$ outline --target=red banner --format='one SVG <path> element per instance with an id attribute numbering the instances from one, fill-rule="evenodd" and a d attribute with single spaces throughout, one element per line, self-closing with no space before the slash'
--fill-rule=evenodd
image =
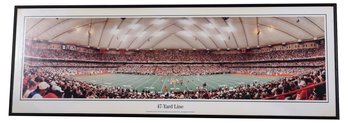
<path id="1" fill-rule="evenodd" d="M 104 48 L 100 48 L 99 52 L 100 54 L 104 54 L 106 51 L 106 49 Z"/>

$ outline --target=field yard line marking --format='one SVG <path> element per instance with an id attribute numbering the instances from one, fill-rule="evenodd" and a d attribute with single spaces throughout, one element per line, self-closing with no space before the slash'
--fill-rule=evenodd
<path id="1" fill-rule="evenodd" d="M 173 83 L 172 84 L 175 91 L 176 89 L 176 84 L 177 82 Z M 170 76 L 174 78 L 171 78 L 171 80 L 175 80 L 176 79 L 172 79 L 177 77 L 175 76 Z"/>
<path id="2" fill-rule="evenodd" d="M 234 87 L 238 85 L 238 81 L 239 82 L 243 81 L 243 78 L 235 76 L 234 74 L 230 75 L 230 77 L 231 75 L 233 79 L 230 80 L 229 78 L 229 81 L 227 82 L 227 85 L 231 86 L 229 87 L 233 86 Z M 231 82 L 229 83 L 228 83 L 229 82 Z"/>
<path id="3" fill-rule="evenodd" d="M 217 86 L 220 85 L 215 82 L 216 81 L 215 78 L 219 78 L 220 77 L 216 77 L 214 76 L 214 80 L 209 78 L 210 77 L 212 77 L 214 75 L 208 75 L 204 77 L 201 78 L 205 78 L 203 79 L 213 82 L 211 83 L 217 85 Z M 213 80 L 214 81 L 212 81 L 212 80 Z M 209 83 L 210 83 L 210 82 L 209 81 Z"/>
<path id="4" fill-rule="evenodd" d="M 118 74 L 114 74 L 114 75 L 119 76 L 121 77 L 117 77 L 113 76 L 110 81 L 109 79 L 107 82 L 112 82 L 110 83 L 116 84 L 116 86 L 122 87 L 124 83 L 128 83 L 129 81 L 133 81 L 134 79 L 135 78 L 129 79 L 127 79 L 129 75 Z M 122 81 L 119 83 L 114 81 Z"/>
<path id="5" fill-rule="evenodd" d="M 184 76 L 182 76 L 181 79 L 183 82 L 183 84 L 185 88 L 186 91 L 188 87 L 187 88 L 187 83 L 183 80 Z"/>
<path id="6" fill-rule="evenodd" d="M 218 79 L 216 80 L 218 80 L 223 83 L 220 84 L 223 84 L 230 86 L 228 85 L 230 85 L 228 80 L 226 80 L 227 78 L 226 79 L 222 79 L 219 77 L 214 77 Z M 215 81 L 212 82 L 216 84 L 219 86 L 219 83 L 218 83 Z M 209 79 L 211 80 L 210 77 Z M 224 76 L 224 78 L 225 78 L 225 77 Z"/>
<path id="7" fill-rule="evenodd" d="M 237 86 L 241 85 L 240 82 L 242 82 L 251 81 L 249 79 L 251 78 L 239 77 L 232 74 L 234 77 L 233 81 L 235 82 L 232 82 L 230 86 Z"/>
<path id="8" fill-rule="evenodd" d="M 134 77 L 133 75 L 133 77 L 129 79 L 129 76 L 131 75 L 128 75 L 124 77 L 124 79 L 122 77 L 122 81 L 123 80 L 127 80 L 120 83 L 118 84 L 121 85 L 125 85 L 123 84 L 128 83 L 127 85 L 131 84 L 127 82 L 129 82 L 137 79 L 137 77 Z M 126 77 L 127 77 L 127 78 L 126 79 Z M 132 83 L 133 83 L 133 82 L 132 81 Z"/>
<path id="9" fill-rule="evenodd" d="M 142 87 L 146 84 L 152 81 L 153 82 L 155 83 L 157 82 L 152 80 L 158 79 L 161 77 L 152 75 L 151 77 L 150 75 L 150 79 L 146 80 L 147 81 L 143 83 L 136 88 Z M 154 90 L 156 91 L 155 87 Z M 152 84 L 154 83 L 150 83 Z M 151 85 L 150 84 L 150 86 L 151 86 Z M 143 87 L 143 89 L 144 89 L 144 88 Z"/>
<path id="10" fill-rule="evenodd" d="M 115 75 L 114 77 L 107 78 L 107 82 L 113 83 L 114 85 L 115 87 L 115 85 L 119 86 L 121 82 L 122 83 L 125 82 L 125 79 L 122 79 L 125 77 L 119 77 L 119 75 Z"/>
<path id="11" fill-rule="evenodd" d="M 158 91 L 162 91 L 163 87 L 162 83 L 159 82 L 159 85 L 155 84 L 157 89 L 158 88 L 159 88 Z M 164 78 L 162 76 L 158 76 L 160 82 L 162 79 Z M 164 83 L 164 82 L 163 81 L 163 83 Z"/>
<path id="12" fill-rule="evenodd" d="M 190 86 L 188 85 L 187 81 L 183 80 L 186 79 L 187 80 L 185 77 L 187 76 L 182 76 L 182 79 L 185 86 L 185 90 L 190 90 Z"/>
<path id="13" fill-rule="evenodd" d="M 201 83 L 203 87 L 203 80 L 205 80 L 206 83 L 206 82 L 208 87 L 211 87 L 213 89 L 215 88 L 209 84 L 211 82 L 207 81 L 209 79 L 207 78 L 209 76 L 205 75 L 204 77 L 203 76 L 195 76 L 196 78 L 201 79 Z M 214 82 L 214 81 L 213 81 Z M 208 82 L 208 83 L 207 82 Z"/>
<path id="14" fill-rule="evenodd" d="M 153 79 L 150 77 L 152 76 L 141 76 L 137 75 L 132 77 L 137 79 L 134 79 L 132 83 L 129 84 L 133 87 L 133 85 L 136 85 L 138 86 L 134 87 L 135 91 L 136 90 L 140 87 L 142 87 L 140 86 L 146 83 L 150 81 L 149 80 Z M 138 84 L 140 83 L 142 84 L 138 85 L 136 84 Z M 146 82 L 144 81 L 142 80 L 146 80 Z"/>
<path id="15" fill-rule="evenodd" d="M 182 76 L 175 76 L 176 80 L 178 80 L 176 83 L 177 87 L 178 85 L 177 89 L 178 87 L 180 91 L 183 91 L 183 87 L 182 89 L 183 86 L 180 84 L 180 82 L 182 78 Z"/>
<path id="16" fill-rule="evenodd" d="M 155 77 L 157 81 L 153 81 L 153 83 L 149 86 L 151 87 L 155 86 L 153 85 L 155 84 L 160 80 L 158 76 L 153 76 Z"/>
<path id="17" fill-rule="evenodd" d="M 149 82 L 151 82 L 154 78 L 155 80 L 155 77 L 153 77 L 150 75 L 147 79 L 146 77 L 146 82 L 144 81 L 139 85 L 136 87 L 134 88 L 136 89 Z M 138 79 L 141 80 L 142 80 L 142 78 Z M 135 83 L 138 84 L 138 83 L 139 82 Z M 132 83 L 132 85 L 133 85 L 133 84 Z M 151 80 L 151 81 L 150 81 L 150 80 Z"/>
<path id="18" fill-rule="evenodd" d="M 222 83 L 220 84 L 224 84 L 228 86 L 229 86 L 229 84 L 223 81 L 227 81 L 226 80 L 222 80 L 219 78 L 220 77 L 216 77 L 214 78 L 218 78 L 220 79 L 216 79 L 219 80 L 221 82 L 224 82 Z M 220 88 L 219 85 L 219 83 L 215 80 L 216 81 L 213 81 L 211 82 L 219 86 L 216 88 Z M 207 78 L 210 80 L 213 80 L 209 78 Z"/>
<path id="19" fill-rule="evenodd" d="M 196 82 L 194 83 L 196 86 L 197 88 L 197 85 L 199 85 L 200 89 L 202 87 L 203 83 L 204 82 L 200 81 L 197 80 L 201 78 L 198 78 L 197 74 L 196 76 L 192 76 L 194 79 L 195 77 Z M 198 84 L 195 83 L 199 82 L 199 84 Z"/>
<path id="20" fill-rule="evenodd" d="M 195 85 L 194 84 L 194 83 L 192 82 L 188 82 L 191 84 L 186 87 L 188 87 L 190 90 L 191 86 L 190 85 L 192 85 L 194 86 L 192 90 L 195 90 L 197 86 Z M 190 76 L 185 76 L 184 78 L 189 81 L 191 81 L 186 77 L 192 77 Z M 193 83 L 193 84 L 192 84 L 190 83 Z"/>
<path id="21" fill-rule="evenodd" d="M 168 79 L 172 77 L 169 76 L 165 76 L 165 81 L 164 82 L 168 90 L 168 85 L 170 90 L 170 82 L 168 80 L 170 80 Z M 162 90 L 163 92 L 163 88 L 162 86 Z M 168 81 L 168 83 L 166 82 Z"/>
<path id="22" fill-rule="evenodd" d="M 188 88 L 188 87 L 183 79 L 184 77 L 185 76 L 181 76 L 181 80 L 183 81 L 184 89 L 187 90 Z"/>
<path id="23" fill-rule="evenodd" d="M 218 89 L 219 87 L 219 83 L 218 85 L 216 81 L 218 80 L 215 78 L 219 78 L 218 77 L 210 75 L 209 76 L 205 76 L 205 78 L 204 79 L 208 81 L 209 81 L 209 85 L 207 82 L 208 86 L 211 84 L 213 84 L 217 87 L 213 87 L 213 89 Z M 210 77 L 215 77 L 213 79 Z"/>
<path id="24" fill-rule="evenodd" d="M 114 74 L 114 75 L 111 79 L 112 82 L 113 80 L 114 84 L 116 84 L 118 86 L 122 85 L 122 84 L 127 82 L 132 80 L 126 78 L 127 76 L 120 74 Z"/>
<path id="25" fill-rule="evenodd" d="M 152 76 L 150 79 L 152 80 L 148 82 L 152 82 L 150 86 L 150 87 L 154 87 L 151 85 L 154 85 L 152 84 L 158 82 L 156 80 L 160 79 L 159 78 L 158 76 Z M 155 87 L 153 90 L 156 91 Z M 147 81 L 146 84 L 148 83 Z M 145 84 L 145 83 L 144 82 L 144 84 Z"/>
<path id="26" fill-rule="evenodd" d="M 211 85 L 207 83 L 207 87 L 212 87 L 210 88 L 214 89 L 214 87 L 210 86 Z M 207 80 L 207 79 L 200 76 L 198 76 L 202 79 Z M 203 82 L 200 83 L 203 85 Z M 197 76 L 196 78 L 198 78 Z"/>
<path id="27" fill-rule="evenodd" d="M 101 79 L 98 79 L 104 82 L 114 83 L 113 84 L 115 83 L 115 76 L 110 76 L 106 78 L 102 77 Z M 118 78 L 118 77 L 117 76 L 117 78 Z"/>
<path id="28" fill-rule="evenodd" d="M 151 76 L 143 76 L 145 77 L 141 76 L 132 76 L 136 79 L 129 85 L 133 86 L 134 85 L 138 85 L 134 88 L 136 88 L 146 83 L 147 81 L 148 83 L 151 78 L 152 80 Z"/>
<path id="29" fill-rule="evenodd" d="M 153 81 L 153 82 L 150 87 L 154 87 L 154 91 L 158 91 L 157 86 L 155 86 L 159 81 L 160 83 L 160 77 L 158 76 L 154 76 L 156 77 L 156 81 Z"/>
<path id="30" fill-rule="evenodd" d="M 236 82 L 232 82 L 229 80 L 225 80 L 230 78 L 223 77 L 227 79 L 224 80 L 220 79 L 220 78 L 218 79 L 223 81 L 221 81 L 222 83 L 220 84 L 224 84 L 228 86 L 228 87 L 235 86 L 236 86 L 237 83 Z M 234 78 L 233 81 L 236 81 Z M 216 83 L 216 82 L 215 81 L 215 83 Z M 230 82 L 232 83 L 229 83 Z"/>
<path id="31" fill-rule="evenodd" d="M 170 80 L 172 81 L 174 77 L 175 76 L 170 76 Z M 172 85 L 175 91 L 176 87 L 175 89 L 175 84 L 173 82 Z"/>
<path id="32" fill-rule="evenodd" d="M 163 84 L 161 88 L 161 92 L 163 92 L 164 84 L 165 86 L 166 81 L 163 79 Z M 162 77 L 160 78 L 164 78 L 164 76 L 160 76 Z M 167 78 L 165 78 L 165 79 L 166 79 Z"/>
<path id="33" fill-rule="evenodd" d="M 192 90 L 198 90 L 196 89 L 197 85 L 196 82 L 199 82 L 197 81 L 195 82 L 189 82 L 194 84 L 194 89 Z M 190 81 L 190 80 L 185 77 L 186 79 Z M 193 79 L 192 77 L 194 76 L 188 76 L 191 77 Z"/>

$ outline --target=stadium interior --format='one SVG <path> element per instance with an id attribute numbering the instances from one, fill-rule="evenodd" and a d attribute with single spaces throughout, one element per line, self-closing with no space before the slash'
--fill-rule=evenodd
<path id="1" fill-rule="evenodd" d="M 71 98 L 104 99 L 215 99 L 264 100 L 326 100 L 325 44 L 324 17 L 319 16 L 307 17 L 194 17 L 122 18 L 26 18 L 25 51 L 23 73 L 22 98 Z"/>

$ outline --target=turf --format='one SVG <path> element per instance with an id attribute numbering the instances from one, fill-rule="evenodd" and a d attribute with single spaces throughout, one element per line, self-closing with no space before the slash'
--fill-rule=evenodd
<path id="1" fill-rule="evenodd" d="M 103 75 L 81 76 L 75 76 L 72 78 L 82 81 L 98 84 L 107 87 L 111 86 L 112 87 L 117 86 L 125 88 L 135 89 L 139 91 L 146 90 L 161 92 L 163 92 L 164 86 L 168 92 L 169 90 L 176 91 L 182 91 L 187 90 L 196 91 L 198 85 L 201 89 L 204 82 L 207 82 L 207 90 L 212 90 L 217 89 L 221 87 L 234 87 L 240 85 L 246 84 L 250 84 L 256 81 L 259 83 L 263 83 L 268 82 L 272 80 L 276 80 L 282 77 L 264 76 L 257 76 L 247 75 L 231 74 L 209 75 L 202 75 L 180 76 L 168 76 L 146 75 L 142 75 L 120 74 L 105 74 Z M 179 81 L 183 81 L 182 85 Z"/>

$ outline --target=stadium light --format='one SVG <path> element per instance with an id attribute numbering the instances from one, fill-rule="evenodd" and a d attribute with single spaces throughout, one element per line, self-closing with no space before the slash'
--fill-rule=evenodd
<path id="1" fill-rule="evenodd" d="M 315 40 L 319 39 L 317 37 L 313 37 L 314 41 Z"/>
<path id="2" fill-rule="evenodd" d="M 298 38 L 298 42 L 301 42 L 303 40 L 299 39 Z"/>

